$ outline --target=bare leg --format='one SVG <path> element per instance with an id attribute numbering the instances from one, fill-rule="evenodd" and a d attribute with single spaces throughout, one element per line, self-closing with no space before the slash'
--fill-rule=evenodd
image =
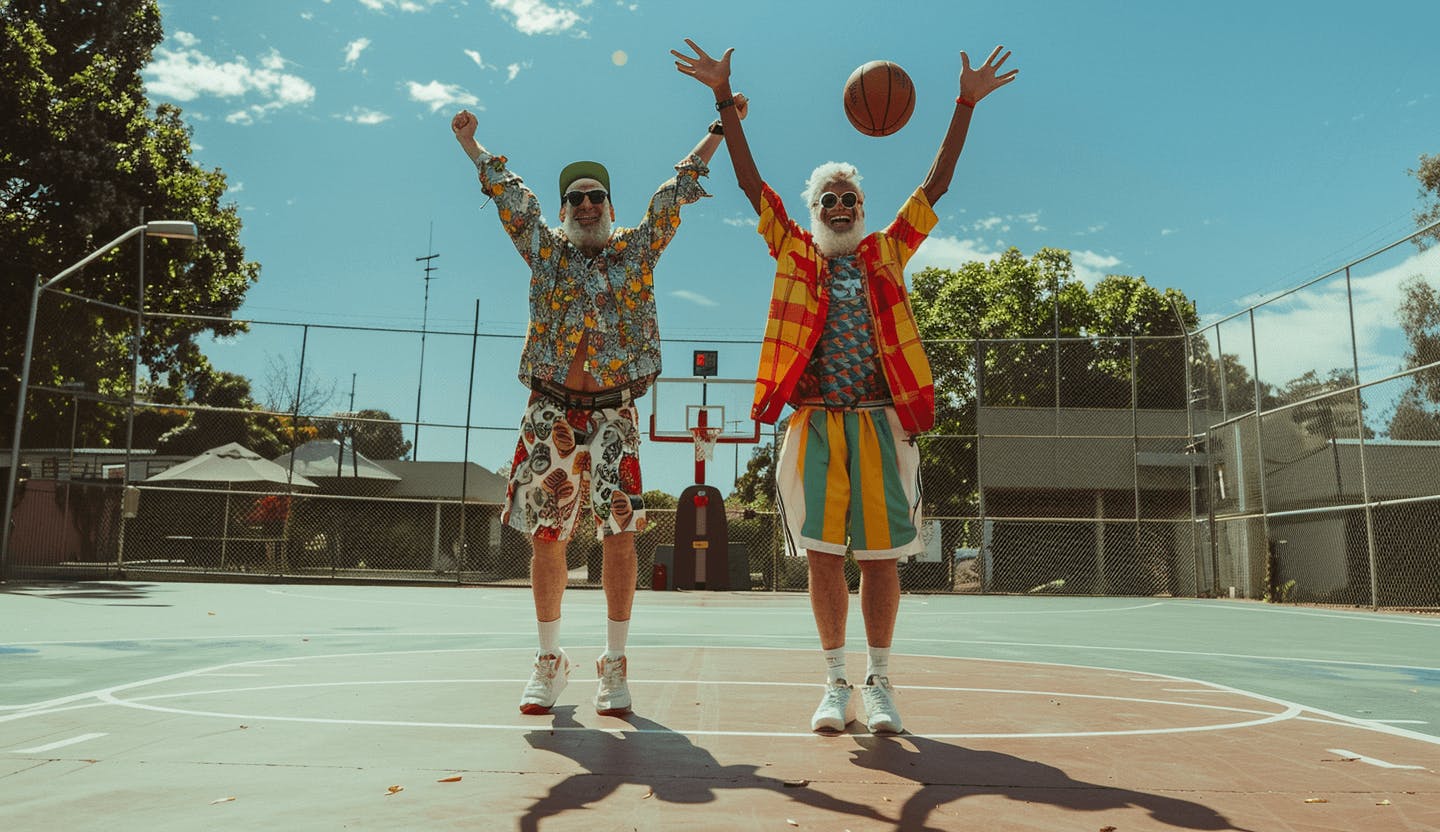
<path id="1" fill-rule="evenodd" d="M 625 532 L 608 536 L 603 540 L 603 559 L 602 584 L 606 595 L 608 618 L 614 621 L 628 621 L 631 617 L 632 605 L 636 589 L 637 565 L 634 532 Z"/>
<path id="2" fill-rule="evenodd" d="M 558 620 L 561 615 L 562 600 L 568 578 L 566 563 L 567 541 L 544 541 L 532 539 L 531 581 L 537 620 L 544 622 Z"/>
<path id="3" fill-rule="evenodd" d="M 861 573 L 860 598 L 868 645 L 881 648 L 890 647 L 897 617 L 900 594 L 897 559 L 859 561 Z"/>
<path id="4" fill-rule="evenodd" d="M 844 557 L 822 552 L 807 551 L 809 570 L 809 595 L 822 649 L 830 650 L 844 646 L 849 597 L 849 593 L 844 573 Z"/>

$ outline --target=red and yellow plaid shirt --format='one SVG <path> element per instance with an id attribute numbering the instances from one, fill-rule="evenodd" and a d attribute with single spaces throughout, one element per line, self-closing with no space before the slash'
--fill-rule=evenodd
<path id="1" fill-rule="evenodd" d="M 829 305 L 827 258 L 815 247 L 812 235 L 789 218 L 778 194 L 765 184 L 758 228 L 778 264 L 756 381 L 752 418 L 772 425 L 788 403 L 820 337 Z M 885 231 L 868 234 L 857 247 L 857 258 L 865 278 L 873 329 L 883 370 L 901 425 L 914 435 L 934 427 L 935 404 L 932 374 L 907 297 L 903 268 L 938 220 L 922 190 L 917 188 Z"/>

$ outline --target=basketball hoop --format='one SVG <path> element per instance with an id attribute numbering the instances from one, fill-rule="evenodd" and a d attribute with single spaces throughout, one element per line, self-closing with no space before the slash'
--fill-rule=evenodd
<path id="1" fill-rule="evenodd" d="M 689 428 L 694 441 L 695 461 L 699 462 L 713 460 L 715 446 L 722 431 L 720 427 L 698 426 Z"/>

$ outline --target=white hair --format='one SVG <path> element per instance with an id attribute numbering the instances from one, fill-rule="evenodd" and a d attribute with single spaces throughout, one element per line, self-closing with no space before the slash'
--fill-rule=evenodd
<path id="1" fill-rule="evenodd" d="M 847 182 L 859 195 L 863 196 L 863 190 L 860 186 L 861 176 L 853 164 L 842 162 L 826 162 L 812 171 L 802 195 L 806 205 L 810 207 L 812 214 L 817 213 L 817 202 L 826 185 L 837 180 Z"/>

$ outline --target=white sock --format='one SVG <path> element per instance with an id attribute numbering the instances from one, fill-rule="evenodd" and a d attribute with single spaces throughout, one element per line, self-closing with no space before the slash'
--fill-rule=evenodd
<path id="1" fill-rule="evenodd" d="M 607 643 L 606 656 L 612 658 L 623 656 L 625 652 L 630 620 L 617 621 L 607 619 Z"/>
<path id="2" fill-rule="evenodd" d="M 866 676 L 867 684 L 872 676 L 888 677 L 888 664 L 890 652 L 890 648 L 869 646 Z"/>
<path id="3" fill-rule="evenodd" d="M 552 621 L 537 621 L 539 637 L 539 648 L 541 654 L 559 654 L 559 634 L 561 620 L 558 618 Z"/>
<path id="4" fill-rule="evenodd" d="M 845 649 L 843 645 L 836 648 L 822 651 L 827 669 L 827 682 L 832 684 L 840 681 L 844 681 L 846 677 L 846 664 Z"/>

